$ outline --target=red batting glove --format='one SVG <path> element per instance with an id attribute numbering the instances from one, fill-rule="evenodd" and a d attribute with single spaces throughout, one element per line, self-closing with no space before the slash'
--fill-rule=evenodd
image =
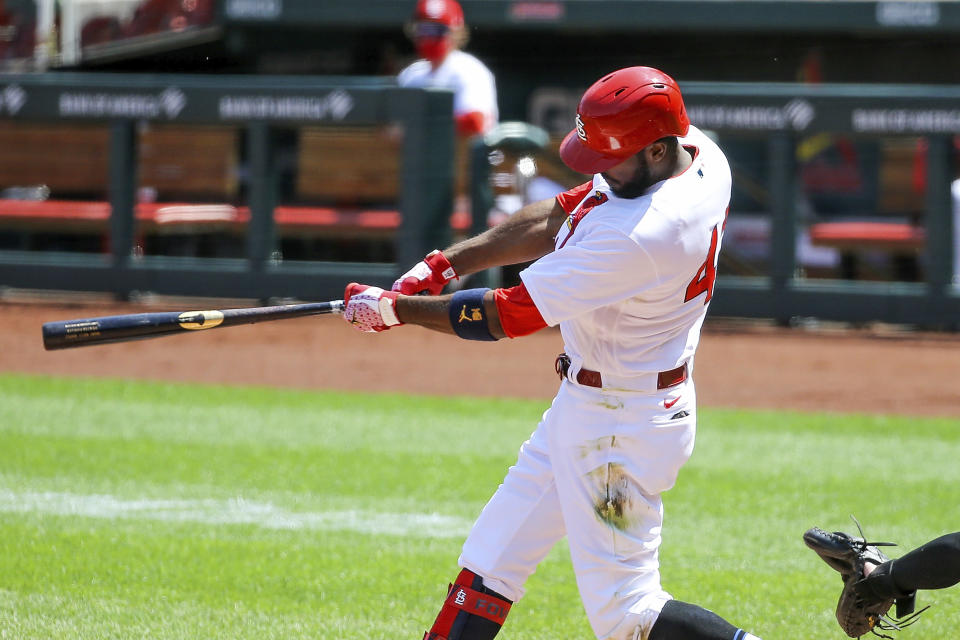
<path id="1" fill-rule="evenodd" d="M 378 287 L 354 283 L 350 283 L 345 289 L 344 298 L 345 305 L 343 315 L 344 320 L 358 330 L 364 332 L 380 332 L 402 324 L 396 313 L 396 300 L 399 292 L 385 291 Z"/>
<path id="2" fill-rule="evenodd" d="M 414 295 L 426 291 L 431 295 L 439 295 L 445 285 L 454 279 L 458 279 L 458 275 L 454 270 L 450 263 L 440 250 L 434 250 L 420 262 L 394 282 L 391 290 L 399 292 L 405 295 Z"/>

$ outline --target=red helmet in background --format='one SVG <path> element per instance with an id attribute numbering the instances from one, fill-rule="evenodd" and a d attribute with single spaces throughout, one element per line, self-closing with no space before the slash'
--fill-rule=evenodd
<path id="1" fill-rule="evenodd" d="M 576 171 L 586 174 L 600 173 L 618 164 L 660 138 L 671 136 L 685 136 L 689 128 L 689 121 L 678 85 L 670 76 L 654 68 L 638 66 L 619 70 L 605 76 L 593 84 L 584 94 L 578 106 L 575 129 L 565 137 L 560 147 L 560 156 L 565 164 Z"/>
<path id="2" fill-rule="evenodd" d="M 441 64 L 451 50 L 455 48 L 460 40 L 458 34 L 463 34 L 464 20 L 462 9 L 456 0 L 418 0 L 408 32 L 415 45 L 418 55 L 432 63 L 435 67 Z"/>
<path id="3" fill-rule="evenodd" d="M 464 15 L 461 7 L 456 0 L 418 0 L 413 18 L 416 21 L 428 21 L 443 24 L 450 28 L 456 28 L 464 26 Z"/>

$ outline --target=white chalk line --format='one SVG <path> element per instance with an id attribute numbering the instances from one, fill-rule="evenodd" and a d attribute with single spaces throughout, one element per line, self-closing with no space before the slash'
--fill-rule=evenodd
<path id="1" fill-rule="evenodd" d="M 267 502 L 253 501 L 241 498 L 223 499 L 125 499 L 103 494 L 82 495 L 57 492 L 18 492 L 0 488 L 0 512 L 32 513 L 105 519 L 128 519 L 216 525 L 252 525 L 275 530 L 320 530 L 347 531 L 368 534 L 423 538 L 463 537 L 468 533 L 472 523 L 464 518 L 439 514 L 384 512 L 364 510 L 335 510 L 315 512 L 291 511 Z"/>

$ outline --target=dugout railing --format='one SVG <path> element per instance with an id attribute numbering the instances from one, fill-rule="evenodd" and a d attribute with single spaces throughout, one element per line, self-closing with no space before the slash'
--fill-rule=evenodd
<path id="1" fill-rule="evenodd" d="M 449 242 L 454 148 L 452 95 L 450 91 L 401 88 L 381 78 L 338 78 L 89 74 L 46 74 L 0 75 L 0 119 L 28 123 L 98 122 L 109 127 L 108 248 L 102 253 L 0 250 L 0 285 L 6 287 L 111 292 L 123 298 L 136 291 L 173 295 L 266 299 L 275 298 L 334 299 L 342 296 L 343 285 L 352 279 L 389 287 L 401 266 L 414 263 L 433 247 Z M 371 262 L 358 255 L 356 261 L 275 260 L 276 211 L 278 203 L 277 132 L 289 127 L 370 127 L 392 124 L 403 130 L 399 153 L 398 223 L 391 228 L 394 262 Z M 246 214 L 243 257 L 225 258 L 137 254 L 135 244 L 137 197 L 137 125 L 143 122 L 180 125 L 231 125 L 245 130 Z M 54 141 L 46 151 L 52 155 L 62 152 Z"/>
<path id="2" fill-rule="evenodd" d="M 0 75 L 0 119 L 39 122 L 109 122 L 109 252 L 103 255 L 13 251 L 0 252 L 0 286 L 103 291 L 124 295 L 137 290 L 168 294 L 228 297 L 326 299 L 339 297 L 346 280 L 363 280 L 387 286 L 399 272 L 450 238 L 450 214 L 453 208 L 454 148 L 451 95 L 447 92 L 400 89 L 385 79 L 82 74 Z M 720 275 L 711 314 L 774 319 L 783 323 L 799 316 L 857 322 L 879 321 L 956 329 L 960 311 L 960 294 L 953 280 L 954 234 L 950 196 L 954 170 L 954 137 L 960 133 L 960 88 L 941 86 L 856 86 L 690 82 L 682 84 L 692 122 L 721 136 L 750 136 L 762 142 L 767 171 L 770 262 L 765 274 L 746 276 Z M 796 248 L 801 223 L 797 200 L 797 142 L 819 131 L 866 137 L 914 136 L 926 138 L 926 191 L 922 205 L 925 234 L 918 256 L 924 267 L 921 281 L 873 281 L 805 278 L 798 271 Z M 278 175 L 274 161 L 275 133 L 279 127 L 373 125 L 399 121 L 405 130 L 400 159 L 399 225 L 394 234 L 395 262 L 272 262 Z M 245 257 L 234 259 L 133 255 L 136 172 L 136 126 L 141 120 L 182 124 L 229 124 L 246 129 L 250 218 L 245 230 Z"/>

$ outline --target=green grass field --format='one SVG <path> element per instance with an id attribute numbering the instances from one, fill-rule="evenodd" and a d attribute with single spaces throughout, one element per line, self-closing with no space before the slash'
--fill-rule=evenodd
<path id="1" fill-rule="evenodd" d="M 470 524 L 498 483 L 546 406 L 545 402 L 380 395 L 45 378 L 0 375 L 0 638 L 231 638 L 418 639 L 433 620 Z M 960 420 L 701 409 L 696 453 L 665 500 L 667 513 L 662 554 L 664 586 L 676 597 L 708 606 L 767 640 L 845 638 L 832 617 L 841 582 L 800 540 L 806 527 L 852 530 L 848 514 L 856 514 L 870 536 L 912 547 L 944 532 L 960 530 Z M 514 607 L 501 638 L 534 640 L 592 638 L 577 595 L 566 547 L 560 544 L 529 581 L 529 595 Z M 918 624 L 899 635 L 906 640 L 955 638 L 960 624 L 960 588 L 922 593 L 918 603 L 935 605 Z"/>

